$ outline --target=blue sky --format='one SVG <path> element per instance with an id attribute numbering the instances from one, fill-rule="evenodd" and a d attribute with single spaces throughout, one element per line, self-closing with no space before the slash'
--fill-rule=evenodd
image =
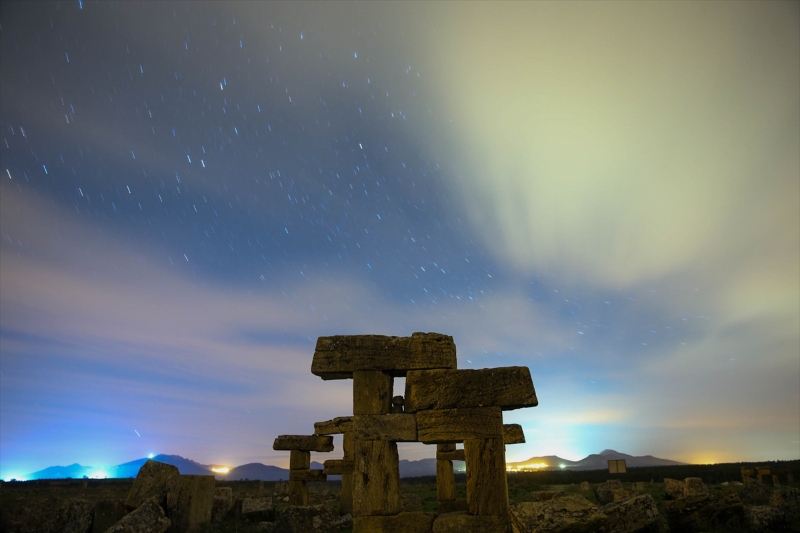
<path id="1" fill-rule="evenodd" d="M 286 463 L 288 458 L 270 448 L 275 435 L 310 433 L 314 422 L 352 413 L 349 383 L 320 381 L 309 372 L 316 337 L 337 334 L 409 335 L 417 330 L 453 335 L 461 368 L 528 365 L 541 403 L 537 408 L 506 413 L 505 421 L 522 424 L 529 441 L 508 450 L 511 462 L 553 453 L 573 460 L 606 448 L 691 462 L 796 459 L 800 448 L 800 93 L 798 3 L 663 3 L 355 4 L 38 2 L 2 5 L 0 260 L 0 478 L 59 464 L 118 464 L 153 453 L 179 454 L 207 464 Z M 400 453 L 411 460 L 433 455 L 429 446 L 407 445 Z"/>

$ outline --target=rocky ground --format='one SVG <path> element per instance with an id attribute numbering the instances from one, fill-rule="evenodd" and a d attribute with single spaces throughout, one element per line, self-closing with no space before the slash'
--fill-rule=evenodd
<path id="1" fill-rule="evenodd" d="M 697 477 L 658 483 L 615 483 L 538 486 L 511 486 L 508 493 L 512 502 L 512 522 L 517 533 L 543 533 L 595 531 L 635 533 L 702 532 L 800 532 L 800 490 L 796 487 L 777 487 L 755 483 L 747 487 L 735 484 L 705 486 Z M 105 532 L 123 517 L 133 515 L 123 505 L 132 492 L 133 480 L 51 480 L 29 482 L 3 483 L 0 489 L 0 530 L 12 533 Z M 235 481 L 216 483 L 214 516 L 198 530 L 210 533 L 246 533 L 260 531 L 351 531 L 349 522 L 338 516 L 338 497 L 340 485 L 334 482 L 309 484 L 309 502 L 314 508 L 290 509 L 282 492 L 285 487 L 273 482 Z M 437 509 L 435 484 L 406 484 L 402 486 L 406 510 L 435 513 Z M 156 529 L 164 527 L 164 510 L 156 503 L 143 502 L 137 509 Z M 457 498 L 465 498 L 465 485 L 458 484 Z M 119 526 L 115 531 L 137 531 Z"/>

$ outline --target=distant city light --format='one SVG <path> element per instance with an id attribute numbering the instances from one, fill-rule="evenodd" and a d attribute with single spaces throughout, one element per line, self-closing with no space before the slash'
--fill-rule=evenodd
<path id="1" fill-rule="evenodd" d="M 550 466 L 545 463 L 530 463 L 532 464 L 514 465 L 507 465 L 507 471 L 515 472 L 535 470 L 543 468 L 548 468 L 546 467 Z"/>
<path id="2" fill-rule="evenodd" d="M 562 469 L 566 467 L 566 465 L 562 465 L 564 464 L 558 466 Z"/>
<path id="3" fill-rule="evenodd" d="M 150 453 L 148 456 L 148 458 L 152 459 L 154 456 L 154 454 Z"/>
<path id="4" fill-rule="evenodd" d="M 228 473 L 230 469 L 229 467 L 214 467 L 210 469 L 213 470 L 211 471 L 218 473 Z"/>
<path id="5" fill-rule="evenodd" d="M 96 471 L 92 473 L 88 476 L 88 477 L 92 479 L 103 479 L 108 477 L 107 473 L 103 471 Z"/>

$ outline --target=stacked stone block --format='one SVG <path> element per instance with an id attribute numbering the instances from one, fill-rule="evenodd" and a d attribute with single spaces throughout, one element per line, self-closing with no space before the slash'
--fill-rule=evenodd
<path id="1" fill-rule="evenodd" d="M 323 379 L 353 379 L 353 442 L 352 481 L 354 533 L 392 531 L 422 532 L 477 529 L 505 533 L 510 531 L 505 463 L 505 443 L 525 442 L 520 426 L 503 424 L 502 411 L 538 405 L 529 370 L 523 366 L 477 370 L 457 370 L 455 347 L 452 337 L 434 333 L 415 333 L 410 337 L 390 337 L 374 335 L 319 337 L 311 371 Z M 397 442 L 414 441 L 437 445 L 437 493 L 440 502 L 456 502 L 452 460 L 466 461 L 468 514 L 443 514 L 434 520 L 424 513 L 401 513 Z M 405 397 L 393 397 L 393 377 L 406 377 Z M 326 463 L 326 472 L 333 474 L 337 465 Z M 349 459 L 343 459 L 338 466 L 350 469 Z M 456 450 L 454 444 L 464 442 L 464 450 Z"/>
<path id="2" fill-rule="evenodd" d="M 307 481 L 327 481 L 327 476 L 323 471 L 310 469 L 310 452 L 333 452 L 333 437 L 327 436 L 313 435 L 309 436 L 293 435 L 283 435 L 276 438 L 273 445 L 273 450 L 290 450 L 289 505 L 308 505 L 308 494 Z"/>
<path id="3" fill-rule="evenodd" d="M 342 488 L 340 499 L 340 513 L 353 515 L 353 481 L 354 447 L 353 416 L 335 418 L 329 421 L 314 423 L 315 435 L 326 435 L 343 434 L 343 460 L 326 460 L 323 464 L 323 472 L 327 475 L 341 475 Z"/>

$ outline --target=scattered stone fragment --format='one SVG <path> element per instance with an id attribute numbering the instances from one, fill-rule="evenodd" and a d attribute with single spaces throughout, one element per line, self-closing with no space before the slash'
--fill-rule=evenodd
<path id="1" fill-rule="evenodd" d="M 708 490 L 706 486 L 703 482 L 701 478 L 697 477 L 690 477 L 684 479 L 684 496 L 688 496 L 699 495 L 708 493 Z"/>
<path id="2" fill-rule="evenodd" d="M 599 508 L 608 518 L 608 529 L 616 533 L 648 533 L 658 531 L 659 515 L 655 501 L 649 494 L 645 494 L 613 502 Z"/>
<path id="3" fill-rule="evenodd" d="M 531 493 L 531 502 L 541 502 L 551 500 L 554 498 L 564 496 L 564 491 L 536 491 Z"/>
<path id="4" fill-rule="evenodd" d="M 701 532 L 720 527 L 729 526 L 740 526 L 745 522 L 744 509 L 739 496 L 734 489 L 725 489 L 725 490 L 702 495 L 683 497 L 663 503 L 664 511 L 671 530 L 689 533 L 696 532 Z"/>
<path id="5" fill-rule="evenodd" d="M 585 481 L 581 483 L 581 491 L 588 491 L 590 490 L 590 486 L 589 482 Z"/>
<path id="6" fill-rule="evenodd" d="M 346 417 L 338 417 L 328 421 L 314 423 L 315 432 L 316 435 L 323 435 L 342 434 L 353 430 L 353 416 L 348 416 Z"/>
<path id="7" fill-rule="evenodd" d="M 665 500 L 673 500 L 684 496 L 685 486 L 683 481 L 667 478 L 664 479 L 665 489 Z"/>
<path id="8" fill-rule="evenodd" d="M 304 506 L 290 506 L 284 509 L 275 521 L 273 533 L 338 533 L 340 520 L 339 516 L 335 509 L 324 503 L 323 504 Z"/>
<path id="9" fill-rule="evenodd" d="M 603 531 L 608 521 L 608 516 L 603 513 L 588 500 L 580 495 L 569 495 L 542 502 L 521 502 L 510 507 L 512 525 L 518 533 L 593 533 L 599 531 Z"/>
<path id="10" fill-rule="evenodd" d="M 749 504 L 762 505 L 766 505 L 769 501 L 772 494 L 773 490 L 762 482 L 755 479 L 750 479 L 748 483 L 744 487 L 741 492 L 741 496 L 744 501 Z"/>
<path id="11" fill-rule="evenodd" d="M 215 479 L 213 475 L 180 475 L 169 478 L 166 485 L 167 493 L 166 515 L 172 521 L 169 532 L 182 533 L 196 529 L 202 524 L 210 522 L 212 514 Z"/>
<path id="12" fill-rule="evenodd" d="M 218 523 L 224 520 L 232 510 L 234 505 L 234 501 L 231 487 L 215 487 L 213 495 L 212 516 L 212 522 Z"/>
<path id="13" fill-rule="evenodd" d="M 594 494 L 599 505 L 604 505 L 615 501 L 615 491 L 624 491 L 624 488 L 620 480 L 611 480 L 604 483 L 598 484 L 594 487 Z M 617 493 L 618 499 L 623 494 Z"/>
<path id="14" fill-rule="evenodd" d="M 94 504 L 88 500 L 75 498 L 68 500 L 57 510 L 54 531 L 61 533 L 89 533 L 92 526 Z"/>
<path id="15" fill-rule="evenodd" d="M 271 499 L 267 498 L 247 498 L 242 499 L 241 508 L 241 516 L 247 520 L 254 522 L 268 521 L 272 519 L 273 511 L 273 503 Z"/>
<path id="16" fill-rule="evenodd" d="M 158 496 L 156 495 L 147 500 L 136 509 L 127 515 L 114 525 L 105 531 L 105 533 L 165 533 L 167 529 L 171 526 L 171 522 L 165 515 L 164 511 L 158 503 Z"/>
<path id="17" fill-rule="evenodd" d="M 115 524 L 125 516 L 127 512 L 124 504 L 124 500 L 118 500 L 109 499 L 97 501 L 94 507 L 94 517 L 92 523 L 92 533 L 102 533 Z"/>
<path id="18" fill-rule="evenodd" d="M 370 516 L 356 517 L 353 521 L 353 533 L 370 533 L 374 532 L 389 533 L 430 533 L 432 529 L 434 520 L 436 515 L 431 513 L 418 512 L 402 512 L 396 515 L 386 516 Z"/>
<path id="19" fill-rule="evenodd" d="M 493 533 L 508 533 L 511 528 L 510 520 L 508 515 L 500 516 L 481 516 L 471 515 L 466 512 L 455 512 L 451 513 L 441 514 L 434 520 L 432 529 L 433 533 L 463 533 L 470 532 Z"/>
<path id="20" fill-rule="evenodd" d="M 129 494 L 125 502 L 125 506 L 130 510 L 138 508 L 143 502 L 153 496 L 157 496 L 157 504 L 161 506 L 166 505 L 166 484 L 168 479 L 180 475 L 178 468 L 174 466 L 152 460 L 148 460 L 140 469 Z"/>

